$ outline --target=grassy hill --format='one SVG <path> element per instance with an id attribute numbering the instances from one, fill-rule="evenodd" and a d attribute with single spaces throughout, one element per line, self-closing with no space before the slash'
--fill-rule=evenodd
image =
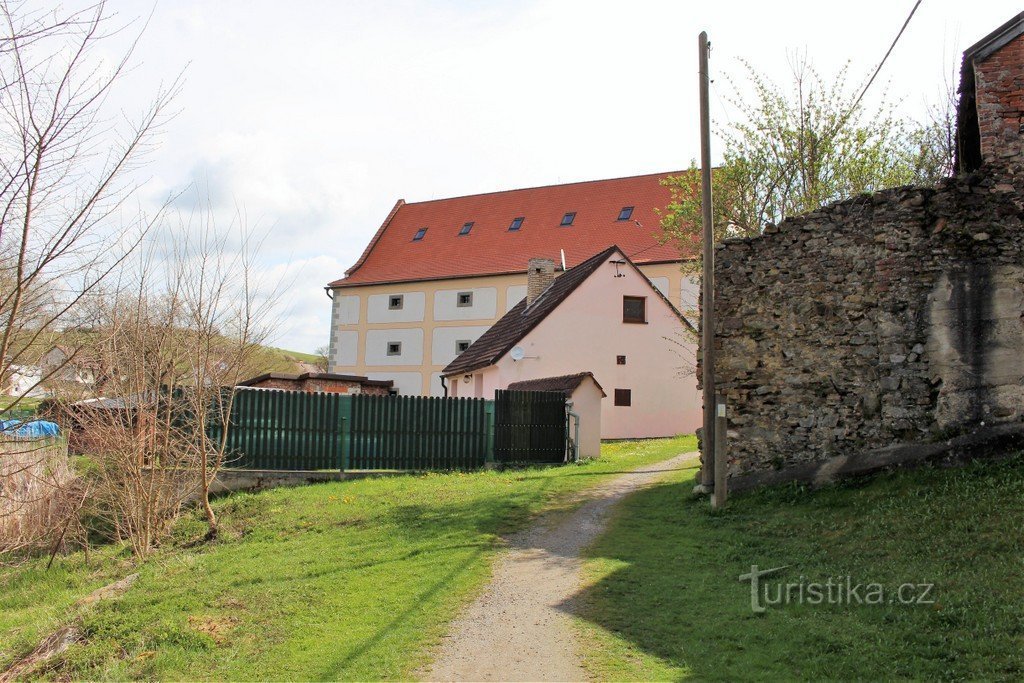
<path id="1" fill-rule="evenodd" d="M 265 364 L 267 368 L 266 372 L 298 373 L 302 371 L 299 363 L 316 364 L 321 361 L 321 357 L 314 354 L 310 354 L 272 347 L 264 347 L 266 358 Z"/>

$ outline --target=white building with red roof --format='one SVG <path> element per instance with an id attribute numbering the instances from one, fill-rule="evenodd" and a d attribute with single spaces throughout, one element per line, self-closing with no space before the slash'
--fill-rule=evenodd
<path id="1" fill-rule="evenodd" d="M 659 212 L 670 203 L 670 191 L 661 182 L 672 172 L 531 188 L 419 202 L 398 201 L 356 263 L 326 288 L 333 299 L 328 371 L 393 381 L 400 394 L 444 396 L 441 371 L 526 296 L 526 263 L 532 258 L 546 258 L 570 268 L 616 244 L 671 303 L 686 313 L 696 308 L 697 283 L 679 270 L 683 259 L 676 244 L 662 243 Z"/>

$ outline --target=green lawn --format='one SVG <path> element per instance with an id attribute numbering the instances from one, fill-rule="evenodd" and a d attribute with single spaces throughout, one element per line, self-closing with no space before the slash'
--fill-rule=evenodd
<path id="1" fill-rule="evenodd" d="M 614 474 L 695 449 L 694 438 L 606 444 L 601 460 L 579 465 L 518 471 L 393 477 L 326 484 L 225 497 L 215 503 L 223 525 L 221 540 L 195 549 L 186 546 L 204 531 L 198 517 L 190 516 L 177 525 L 175 539 L 139 568 L 141 578 L 122 598 L 82 609 L 73 605 L 82 596 L 135 570 L 123 548 L 109 547 L 92 553 L 89 566 L 81 553 L 63 558 L 47 573 L 39 563 L 0 572 L 0 671 L 58 625 L 80 620 L 89 640 L 73 647 L 44 676 L 55 678 L 120 679 L 391 679 L 411 676 L 457 611 L 486 581 L 502 533 L 519 527 L 541 510 L 572 506 L 573 493 Z"/>
<path id="2" fill-rule="evenodd" d="M 590 583 L 581 597 L 586 618 L 580 621 L 588 669 L 598 679 L 635 680 L 719 679 L 723 680 L 982 679 L 1021 679 L 1024 672 L 1024 457 L 1000 463 L 977 463 L 957 469 L 922 469 L 890 473 L 814 492 L 791 485 L 735 497 L 724 511 L 711 511 L 706 500 L 691 498 L 694 470 L 680 473 L 660 485 L 627 498 L 609 531 L 591 550 L 586 571 Z M 935 604 L 777 605 L 758 615 L 751 611 L 750 585 L 737 579 L 754 564 L 762 568 L 790 566 L 768 580 L 773 597 L 781 582 L 826 582 L 829 578 L 850 576 L 853 582 L 882 584 L 888 591 L 903 583 L 934 583 Z"/>

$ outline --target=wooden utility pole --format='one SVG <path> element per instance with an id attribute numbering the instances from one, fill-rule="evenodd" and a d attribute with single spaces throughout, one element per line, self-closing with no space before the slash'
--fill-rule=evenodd
<path id="1" fill-rule="evenodd" d="M 706 31 L 699 34 L 699 94 L 701 149 L 701 201 L 703 232 L 702 289 L 701 338 L 702 368 L 703 413 L 701 484 L 706 487 L 714 486 L 716 392 L 714 378 L 714 333 L 715 327 L 714 304 L 714 237 L 712 217 L 712 200 L 709 101 L 709 74 L 708 67 L 709 45 Z"/>

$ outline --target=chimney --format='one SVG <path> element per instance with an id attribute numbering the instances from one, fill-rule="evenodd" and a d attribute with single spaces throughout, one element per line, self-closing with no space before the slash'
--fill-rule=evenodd
<path id="1" fill-rule="evenodd" d="M 527 306 L 531 305 L 542 292 L 554 281 L 555 275 L 555 264 L 553 260 L 540 258 L 533 258 L 528 261 L 527 284 L 527 294 L 526 296 Z"/>

